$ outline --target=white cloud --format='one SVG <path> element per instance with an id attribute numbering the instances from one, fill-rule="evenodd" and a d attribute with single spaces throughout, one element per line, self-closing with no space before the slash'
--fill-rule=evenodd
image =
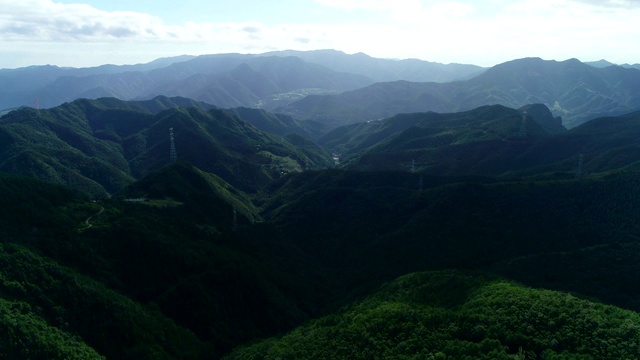
<path id="1" fill-rule="evenodd" d="M 157 37 L 156 29 L 163 27 L 159 19 L 146 14 L 131 12 L 107 12 L 99 10 L 87 5 L 77 4 L 64 5 L 48 0 L 6 1 L 1 0 L 0 5 L 3 9 L 0 15 L 0 38 L 5 41 L 23 41 L 27 40 L 50 41 L 83 41 L 98 40 L 103 41 L 127 39 L 141 39 Z"/>
<path id="2" fill-rule="evenodd" d="M 298 23 L 294 18 L 287 23 L 265 25 L 271 21 L 260 21 L 260 14 L 251 14 L 256 21 L 234 22 L 189 22 L 169 26 L 161 18 L 138 12 L 109 12 L 80 4 L 61 4 L 51 0 L 0 0 L 0 46 L 3 50 L 3 68 L 9 58 L 31 61 L 45 47 L 47 62 L 73 66 L 109 62 L 128 63 L 144 61 L 163 56 L 228 52 L 258 52 L 289 49 L 306 50 L 333 48 L 350 53 L 363 52 L 373 56 L 399 58 L 413 57 L 432 61 L 474 63 L 487 66 L 520 57 L 533 56 L 561 60 L 572 57 L 588 60 L 604 58 L 616 62 L 640 62 L 640 49 L 636 45 L 640 32 L 636 24 L 640 14 L 640 1 L 616 0 L 489 0 L 480 2 L 469 0 L 444 1 L 436 0 L 307 0 L 331 11 L 339 21 L 326 22 L 322 16 L 309 23 Z M 52 56 L 60 49 L 59 61 Z M 72 55 L 83 52 L 83 57 Z"/>
<path id="3" fill-rule="evenodd" d="M 600 7 L 626 8 L 636 8 L 640 7 L 640 0 L 575 0 L 575 1 Z"/>

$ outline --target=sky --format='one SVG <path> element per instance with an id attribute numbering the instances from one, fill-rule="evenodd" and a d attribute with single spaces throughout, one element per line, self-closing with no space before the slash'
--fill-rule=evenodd
<path id="1" fill-rule="evenodd" d="M 105 64 L 130 64 L 145 63 L 161 57 L 226 53 L 260 53 L 276 50 L 302 50 L 335 49 L 350 54 L 362 52 L 374 57 L 400 59 L 413 58 L 442 63 L 461 63 L 488 66 L 519 58 L 534 57 L 558 61 L 575 58 L 585 61 L 605 59 L 614 63 L 640 63 L 640 0 L 301 0 L 74 0 L 0 0 L 0 69 L 49 64 L 60 66 L 83 67 Z"/>

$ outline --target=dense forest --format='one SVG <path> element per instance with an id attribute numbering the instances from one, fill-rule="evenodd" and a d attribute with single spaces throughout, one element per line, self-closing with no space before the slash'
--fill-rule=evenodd
<path id="1" fill-rule="evenodd" d="M 247 107 L 224 109 L 201 101 L 160 96 L 150 100 L 126 101 L 113 98 L 80 99 L 47 109 L 19 108 L 0 117 L 0 330 L 0 359 L 21 359 L 635 359 L 640 353 L 640 164 L 638 112 L 594 118 L 569 130 L 550 108 L 540 103 L 514 108 L 490 104 L 456 113 L 414 112 L 359 123 L 338 125 Z M 316 82 L 326 73 L 313 66 Z"/>

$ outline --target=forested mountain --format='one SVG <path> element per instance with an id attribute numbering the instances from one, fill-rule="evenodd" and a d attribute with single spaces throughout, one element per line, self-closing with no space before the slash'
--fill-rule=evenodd
<path id="1" fill-rule="evenodd" d="M 3 198 L 0 251 L 0 328 L 5 329 L 0 345 L 0 354 L 4 358 L 88 359 L 100 357 L 126 359 L 205 359 L 218 358 L 238 344 L 287 330 L 326 307 L 325 299 L 314 292 L 308 283 L 312 279 L 318 287 L 323 283 L 322 274 L 315 271 L 298 251 L 279 239 L 267 225 L 251 225 L 258 215 L 255 208 L 246 197 L 217 178 L 178 162 L 167 167 L 113 199 L 99 203 L 89 202 L 65 189 L 33 180 L 0 174 L 0 194 Z M 145 202 L 126 199 L 141 194 L 147 197 Z"/>
<path id="2" fill-rule="evenodd" d="M 597 118 L 568 131 L 561 131 L 558 118 L 553 118 L 549 110 L 543 105 L 527 105 L 519 110 L 509 109 L 498 105 L 481 107 L 470 111 L 450 114 L 429 113 L 402 114 L 383 120 L 351 125 L 337 128 L 319 139 L 319 143 L 340 156 L 343 167 L 359 170 L 382 170 L 405 171 L 412 169 L 416 172 L 435 175 L 541 176 L 573 176 L 580 166 L 580 172 L 603 172 L 637 164 L 640 113 L 636 112 L 616 117 Z"/>
<path id="3" fill-rule="evenodd" d="M 263 132 L 232 114 L 192 100 L 159 98 L 143 102 L 125 102 L 111 98 L 96 100 L 79 100 L 46 110 L 22 109 L 11 112 L 0 119 L 0 170 L 22 174 L 84 190 L 96 195 L 117 192 L 137 178 L 159 169 L 170 162 L 170 138 L 169 129 L 173 128 L 178 158 L 191 163 L 206 171 L 214 172 L 236 186 L 245 190 L 255 189 L 285 172 L 326 167 L 333 163 L 329 155 L 310 141 L 292 140 L 295 144 L 281 136 Z M 196 107 L 180 107 L 187 104 Z"/>
<path id="4" fill-rule="evenodd" d="M 292 351 L 299 357 L 315 357 L 319 348 L 330 357 L 347 350 L 355 356 L 414 356 L 423 352 L 494 357 L 522 354 L 572 354 L 614 360 L 632 350 L 640 335 L 631 323 L 638 314 L 597 303 L 604 302 L 638 312 L 640 306 L 634 280 L 638 277 L 637 238 L 639 182 L 635 171 L 587 175 L 578 179 L 550 180 L 431 176 L 402 172 L 309 171 L 280 178 L 256 197 L 245 194 L 218 177 L 179 161 L 145 177 L 111 199 L 99 203 L 87 202 L 84 196 L 56 186 L 14 176 L 0 175 L 2 196 L 0 295 L 2 299 L 0 325 L 10 330 L 0 351 L 19 358 L 26 348 L 46 358 L 94 358 L 98 355 L 128 359 L 185 358 L 219 358 L 241 344 L 279 334 L 322 314 L 328 315 L 284 337 L 282 347 L 274 339 L 237 352 L 231 356 L 256 353 L 260 357 Z M 518 280 L 525 285 L 590 296 L 590 302 L 563 294 L 534 290 L 502 281 L 498 278 Z M 474 270 L 473 276 L 453 272 L 408 275 L 391 284 L 382 284 L 408 273 L 452 268 Z M 601 330 L 596 337 L 607 340 L 603 347 L 589 347 L 591 330 L 594 326 Z M 369 299 L 332 315 L 340 307 L 364 296 Z M 537 317 L 529 317 L 532 298 L 541 310 Z M 342 319 L 360 316 L 364 322 L 353 323 Z M 298 339 L 303 334 L 310 334 L 314 342 Z M 336 335 L 325 339 L 326 331 Z"/>
<path id="5" fill-rule="evenodd" d="M 530 359 L 635 358 L 640 350 L 640 346 L 631 340 L 638 337 L 639 314 L 585 300 L 568 294 L 529 288 L 502 280 L 469 275 L 464 273 L 442 271 L 406 275 L 383 287 L 363 301 L 353 305 L 337 314 L 324 317 L 303 326 L 280 339 L 267 340 L 232 353 L 227 359 L 280 359 L 285 358 L 308 359 L 332 358 L 365 359 L 377 358 L 472 359 Z M 616 336 L 620 333 L 624 334 L 621 339 Z M 602 341 L 603 337 L 612 341 Z"/>
<path id="6" fill-rule="evenodd" d="M 558 62 L 532 58 L 526 58 L 497 65 L 470 80 L 440 84 L 436 83 L 419 83 L 402 81 L 379 83 L 357 90 L 334 95 L 319 95 L 309 96 L 280 109 L 301 118 L 325 122 L 336 126 L 385 118 L 400 113 L 422 112 L 426 111 L 449 112 L 469 110 L 484 105 L 498 104 L 517 109 L 527 104 L 536 103 L 546 104 L 557 115 L 562 116 L 564 127 L 571 128 L 598 116 L 623 114 L 640 108 L 640 71 L 617 66 L 597 68 L 582 63 L 574 59 Z"/>
<path id="7" fill-rule="evenodd" d="M 89 87 L 78 77 L 59 78 L 50 91 L 76 90 L 97 93 L 141 89 L 193 96 L 200 91 L 212 101 L 162 96 L 125 102 L 113 97 L 75 100 L 49 109 L 19 108 L 0 117 L 0 359 L 256 359 L 269 358 L 582 359 L 634 359 L 640 351 L 640 241 L 640 145 L 640 112 L 592 118 L 588 114 L 613 113 L 636 106 L 637 70 L 613 66 L 597 68 L 572 60 L 558 63 L 527 59 L 501 64 L 469 80 L 450 83 L 386 82 L 332 96 L 307 98 L 288 107 L 289 115 L 246 106 L 223 109 L 213 102 L 283 104 L 308 92 L 341 91 L 368 79 L 363 75 L 348 75 L 318 64 L 335 58 L 335 66 L 347 68 L 362 57 L 324 51 L 300 54 L 309 60 L 278 54 L 255 56 L 234 54 L 165 60 L 173 64 L 121 73 L 110 67 L 86 77 L 105 84 L 117 78 L 117 86 Z M 401 71 L 390 63 L 369 58 L 361 72 L 379 71 L 381 77 Z M 456 113 L 448 110 L 479 104 Z"/>
<path id="8" fill-rule="evenodd" d="M 495 142 L 514 143 L 537 138 L 550 136 L 555 133 L 566 131 L 560 124 L 560 119 L 554 119 L 548 108 L 540 104 L 527 106 L 519 111 L 498 105 L 481 107 L 467 112 L 444 114 L 432 112 L 426 113 L 402 114 L 383 120 L 356 124 L 337 128 L 319 139 L 319 143 L 340 156 L 343 163 L 359 156 L 372 156 L 374 152 L 396 158 L 390 161 L 405 162 L 428 155 L 423 152 L 432 152 L 442 148 L 445 153 L 458 146 L 467 146 L 472 143 L 484 143 Z M 372 162 L 379 171 L 393 165 L 378 159 Z M 423 161 L 432 165 L 438 161 L 438 155 L 433 154 L 433 159 Z M 493 152 L 478 153 L 477 157 L 494 156 Z"/>

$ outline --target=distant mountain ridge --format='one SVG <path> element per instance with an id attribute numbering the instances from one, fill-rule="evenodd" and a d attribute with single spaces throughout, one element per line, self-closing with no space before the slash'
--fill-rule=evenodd
<path id="1" fill-rule="evenodd" d="M 621 64 L 616 64 L 608 61 L 604 59 L 600 59 L 602 60 L 585 62 L 585 64 L 599 68 L 611 66 L 620 66 L 626 68 L 633 68 L 640 69 L 640 64 L 627 64 L 629 63 Z"/>
<path id="2" fill-rule="evenodd" d="M 415 81 L 448 81 L 468 77 L 484 69 L 473 65 L 451 64 L 447 65 L 411 59 L 398 61 L 372 58 L 364 54 L 349 55 L 332 50 L 306 52 L 286 51 L 252 55 L 248 54 L 220 54 L 195 56 L 182 56 L 158 59 L 146 64 L 116 66 L 106 65 L 89 68 L 62 68 L 54 66 L 37 66 L 15 69 L 0 69 L 0 110 L 35 105 L 36 98 L 42 108 L 53 107 L 80 98 L 116 97 L 123 100 L 149 99 L 159 95 L 187 97 L 211 103 L 224 108 L 244 106 L 270 109 L 287 104 L 310 94 L 324 94 L 356 89 L 380 81 L 399 80 L 403 79 Z"/>
<path id="3" fill-rule="evenodd" d="M 41 107 L 51 107 L 80 98 L 116 97 L 124 100 L 149 99 L 158 95 L 190 97 L 199 100 L 211 102 L 220 107 L 257 106 L 260 102 L 268 101 L 269 96 L 301 91 L 301 94 L 288 94 L 296 100 L 308 92 L 315 93 L 337 92 L 354 89 L 373 83 L 371 79 L 361 75 L 341 73 L 292 57 L 272 57 L 236 54 L 222 54 L 193 57 L 182 57 L 157 60 L 148 64 L 125 66 L 104 66 L 95 68 L 77 69 L 60 68 L 51 66 L 33 67 L 10 70 L 0 70 L 0 78 L 5 86 L 0 91 L 0 109 L 15 108 L 21 106 L 34 106 L 34 99 L 38 99 Z"/>
<path id="4" fill-rule="evenodd" d="M 418 82 L 447 82 L 468 79 L 481 73 L 486 69 L 479 66 L 466 64 L 444 64 L 415 59 L 394 60 L 374 58 L 363 53 L 349 55 L 336 50 L 297 51 L 290 50 L 269 52 L 262 55 L 287 56 L 295 56 L 311 63 L 315 63 L 337 71 L 364 75 L 378 82 L 382 82 L 402 80 Z"/>
<path id="5" fill-rule="evenodd" d="M 570 128 L 599 116 L 619 115 L 640 109 L 640 70 L 631 65 L 612 66 L 606 60 L 584 64 L 575 59 L 558 62 L 532 58 L 514 60 L 486 69 L 472 65 L 435 63 L 413 59 L 397 60 L 377 59 L 361 53 L 350 55 L 334 50 L 280 51 L 259 54 L 219 54 L 159 59 L 147 64 L 120 66 L 106 65 L 94 68 L 74 69 L 43 66 L 0 71 L 0 110 L 23 106 L 48 108 L 80 98 L 114 97 L 125 100 L 145 100 L 159 96 L 184 97 L 209 103 L 222 108 L 259 108 L 314 122 L 316 128 L 324 127 L 326 131 L 341 125 L 385 118 L 401 113 L 432 111 L 452 112 L 469 110 L 480 106 L 498 104 L 513 108 L 535 103 L 544 104 Z"/>
<path id="6" fill-rule="evenodd" d="M 496 65 L 470 80 L 447 83 L 421 83 L 401 81 L 374 84 L 364 88 L 335 95 L 315 95 L 304 98 L 278 110 L 301 118 L 324 122 L 336 126 L 385 118 L 396 114 L 428 111 L 445 112 L 463 111 L 486 105 L 499 104 L 513 108 L 519 108 L 527 104 L 540 103 L 547 105 L 556 115 L 562 116 L 564 127 L 571 128 L 599 116 L 624 114 L 640 108 L 640 70 L 615 66 L 596 68 L 572 59 L 560 62 L 543 60 L 538 58 L 525 58 Z"/>

